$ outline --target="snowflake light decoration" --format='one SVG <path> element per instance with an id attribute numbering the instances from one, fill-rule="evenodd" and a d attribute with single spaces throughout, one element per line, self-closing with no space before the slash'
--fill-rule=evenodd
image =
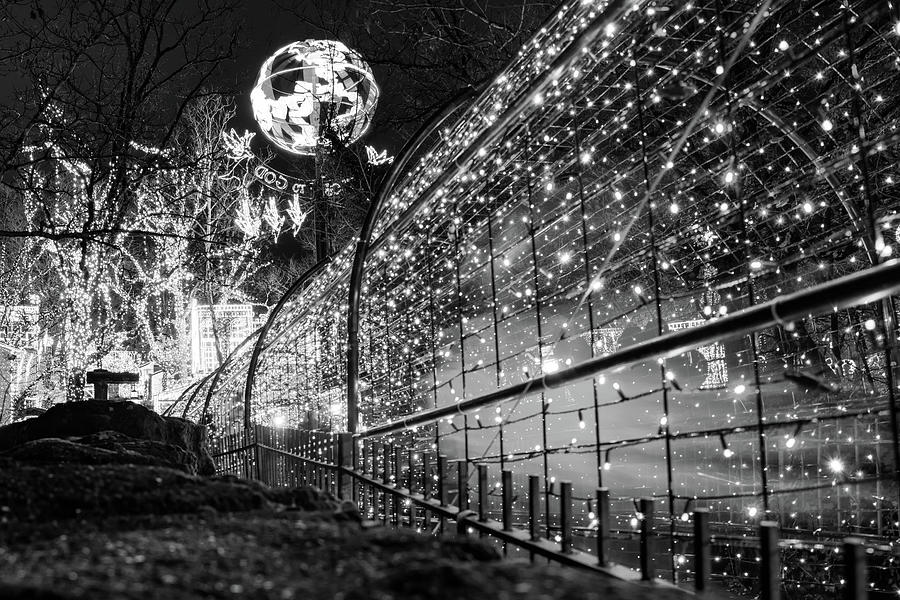
<path id="1" fill-rule="evenodd" d="M 263 64 L 257 81 L 250 95 L 255 118 L 266 138 L 281 149 L 294 154 L 312 154 L 326 126 L 348 145 L 360 138 L 370 124 L 376 108 L 379 92 L 371 68 L 356 53 L 338 41 L 305 40 L 290 44 L 278 50 Z"/>

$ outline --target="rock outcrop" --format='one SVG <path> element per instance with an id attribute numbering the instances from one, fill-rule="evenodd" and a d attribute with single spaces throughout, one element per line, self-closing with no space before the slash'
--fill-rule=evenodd
<path id="1" fill-rule="evenodd" d="M 61 455 L 68 452 L 91 464 L 102 464 L 107 457 L 110 462 L 126 462 L 133 459 L 135 464 L 175 467 L 190 473 L 209 476 L 215 474 L 215 467 L 207 449 L 205 428 L 186 420 L 174 417 L 163 417 L 138 404 L 125 401 L 87 401 L 66 403 L 53 406 L 40 416 L 0 428 L 0 453 L 15 452 L 20 460 L 43 462 L 58 462 Z M 67 441 L 84 447 L 66 446 L 58 441 L 54 443 L 43 442 L 26 447 L 27 443 L 50 438 Z M 120 455 L 117 459 L 98 450 L 109 450 Z M 146 458 L 140 460 L 136 454 Z"/>
<path id="2" fill-rule="evenodd" d="M 0 590 L 1 600 L 199 600 L 207 598 L 252 598 L 262 600 L 290 600 L 306 598 L 341 598 L 345 600 L 443 600 L 487 597 L 509 599 L 683 600 L 687 595 L 673 588 L 635 585 L 589 573 L 534 564 L 501 561 L 498 547 L 473 538 L 437 537 L 379 526 L 362 521 L 354 505 L 311 487 L 273 489 L 259 483 L 230 476 L 206 477 L 190 474 L 197 469 L 187 456 L 207 457 L 200 428 L 181 420 L 169 421 L 128 403 L 110 402 L 53 408 L 45 418 L 0 429 Z M 511 549 L 512 556 L 528 557 Z"/>

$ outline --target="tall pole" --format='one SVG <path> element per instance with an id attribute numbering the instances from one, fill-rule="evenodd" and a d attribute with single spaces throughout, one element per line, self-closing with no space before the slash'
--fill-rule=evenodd
<path id="1" fill-rule="evenodd" d="M 315 251 L 317 263 L 328 257 L 327 217 L 326 213 L 327 209 L 327 200 L 325 196 L 321 165 L 322 161 L 321 148 L 321 144 L 317 144 L 315 150 L 315 175 L 313 205 L 313 218 Z"/>

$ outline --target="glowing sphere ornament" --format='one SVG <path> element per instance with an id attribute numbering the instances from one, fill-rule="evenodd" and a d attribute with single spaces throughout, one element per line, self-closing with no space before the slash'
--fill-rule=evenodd
<path id="1" fill-rule="evenodd" d="M 290 44 L 278 50 L 263 64 L 257 81 L 250 95 L 255 118 L 265 136 L 280 149 L 296 154 L 313 154 L 322 134 L 328 129 L 345 144 L 350 144 L 361 137 L 371 122 L 376 108 L 379 92 L 371 69 L 358 54 L 337 41 L 305 40 Z"/>

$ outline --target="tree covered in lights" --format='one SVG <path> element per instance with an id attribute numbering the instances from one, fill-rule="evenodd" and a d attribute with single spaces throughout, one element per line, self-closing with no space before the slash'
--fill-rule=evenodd
<path id="1" fill-rule="evenodd" d="M 235 162 L 222 135 L 235 110 L 231 99 L 208 88 L 232 55 L 236 28 L 231 4 L 213 1 L 198 13 L 173 3 L 129 4 L 99 0 L 87 3 L 32 6 L 25 2 L 7 2 L 2 8 L 0 71 L 11 86 L 0 101 L 0 185 L 4 307 L 39 301 L 43 334 L 54 341 L 39 375 L 76 399 L 82 391 L 82 373 L 112 349 L 128 349 L 161 363 L 177 378 L 190 363 L 186 343 L 186 307 L 191 297 L 202 303 L 273 301 L 301 268 L 287 260 L 276 261 L 271 253 L 272 229 L 260 228 L 267 199 L 246 167 Z M 250 210 L 251 223 L 242 229 L 239 218 Z M 59 394 L 39 394 L 46 401 L 59 400 Z"/>

